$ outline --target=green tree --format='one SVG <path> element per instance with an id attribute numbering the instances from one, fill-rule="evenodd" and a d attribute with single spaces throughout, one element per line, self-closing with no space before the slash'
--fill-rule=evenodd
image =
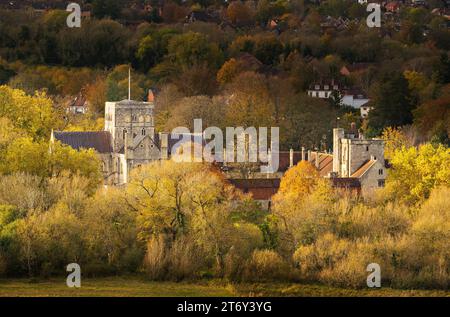
<path id="1" fill-rule="evenodd" d="M 412 111 L 415 105 L 411 97 L 408 85 L 408 82 L 400 72 L 390 72 L 390 73 L 383 75 L 373 91 L 373 103 L 374 109 L 368 114 L 369 126 L 375 134 L 380 134 L 382 129 L 387 126 L 396 127 L 412 123 Z"/>
<path id="2" fill-rule="evenodd" d="M 218 68 L 222 63 L 223 55 L 217 44 L 211 43 L 207 37 L 207 36 L 199 33 L 190 32 L 174 36 L 170 40 L 168 46 L 169 55 L 168 56 L 169 60 L 179 67 L 184 67 L 188 68 L 198 64 L 206 63 L 213 68 Z"/>
<path id="3" fill-rule="evenodd" d="M 113 19 L 115 19 L 119 17 L 120 11 L 123 4 L 122 5 L 122 0 L 94 0 L 92 4 L 93 13 L 95 17 L 100 18 L 109 17 Z"/>

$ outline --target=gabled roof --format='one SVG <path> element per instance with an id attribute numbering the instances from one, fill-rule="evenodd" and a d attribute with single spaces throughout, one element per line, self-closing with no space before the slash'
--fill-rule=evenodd
<path id="1" fill-rule="evenodd" d="M 160 149 L 159 137 L 158 133 L 157 135 L 156 133 L 154 138 L 149 137 L 151 136 L 147 134 L 145 135 L 140 135 L 135 138 L 130 145 L 129 148 L 135 149 L 141 144 L 143 140 L 147 138 L 159 149 Z M 122 149 L 121 149 L 122 151 L 124 150 Z"/>
<path id="2" fill-rule="evenodd" d="M 333 155 L 331 154 L 323 153 L 319 153 L 319 165 L 318 170 L 321 177 L 329 176 L 328 175 L 331 171 L 332 173 L 333 163 Z M 311 156 L 310 160 L 309 160 L 312 165 L 316 166 L 315 159 L 316 161 L 316 152 L 311 152 Z"/>
<path id="3" fill-rule="evenodd" d="M 76 97 L 69 103 L 69 107 L 82 107 L 86 106 L 87 99 L 86 98 L 82 92 L 80 92 L 77 97 Z"/>
<path id="4" fill-rule="evenodd" d="M 372 159 L 367 161 L 350 176 L 353 178 L 359 178 L 365 174 L 377 161 Z"/>
<path id="5" fill-rule="evenodd" d="M 93 149 L 100 153 L 109 153 L 113 152 L 111 141 L 111 134 L 107 131 L 102 131 L 80 132 L 59 132 L 55 131 L 53 134 L 54 139 L 59 141 L 63 144 L 68 145 L 73 148 L 77 150 L 84 149 Z"/>
<path id="6" fill-rule="evenodd" d="M 339 88 L 339 83 L 333 79 L 329 80 L 320 80 L 322 81 L 312 83 L 309 87 L 309 90 L 317 90 L 315 91 L 324 90 L 331 91 L 335 88 L 333 87 L 336 86 Z M 325 86 L 328 86 L 326 89 Z M 317 89 L 316 87 L 317 85 Z"/>

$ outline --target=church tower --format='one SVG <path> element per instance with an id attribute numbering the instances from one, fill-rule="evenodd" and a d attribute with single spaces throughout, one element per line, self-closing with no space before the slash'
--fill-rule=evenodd
<path id="1" fill-rule="evenodd" d="M 142 102 L 130 100 L 124 100 L 117 102 L 106 102 L 105 109 L 105 131 L 110 131 L 112 138 L 113 151 L 116 153 L 123 153 L 125 144 L 125 139 L 128 138 L 127 142 L 131 148 L 137 141 L 148 135 L 153 141 L 155 136 L 154 119 L 154 106 L 153 102 Z"/>

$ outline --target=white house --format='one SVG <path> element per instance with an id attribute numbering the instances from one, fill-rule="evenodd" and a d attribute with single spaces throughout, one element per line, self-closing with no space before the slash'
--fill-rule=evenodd
<path id="1" fill-rule="evenodd" d="M 343 90 L 342 104 L 356 109 L 360 109 L 361 115 L 362 119 L 363 118 L 367 117 L 368 113 L 369 112 L 371 107 L 367 105 L 370 100 L 366 95 L 364 92 L 359 89 L 349 89 L 347 90 Z"/>

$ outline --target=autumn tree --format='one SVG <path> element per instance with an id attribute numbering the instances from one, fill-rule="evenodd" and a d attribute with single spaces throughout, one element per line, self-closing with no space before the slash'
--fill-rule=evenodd
<path id="1" fill-rule="evenodd" d="M 91 192 L 93 192 L 101 182 L 100 162 L 96 153 L 91 149 L 78 151 L 68 146 L 63 145 L 57 142 L 51 144 L 47 141 L 34 142 L 30 137 L 23 137 L 17 139 L 10 143 L 3 153 L 0 153 L 2 159 L 0 165 L 0 172 L 4 174 L 10 174 L 22 172 L 33 175 L 39 176 L 43 179 L 52 177 L 62 175 L 66 172 L 73 176 L 78 174 L 89 179 Z"/>
<path id="2" fill-rule="evenodd" d="M 205 35 L 199 33 L 190 32 L 178 35 L 172 37 L 168 44 L 169 58 L 174 64 L 180 67 L 186 67 L 188 68 L 198 64 L 205 63 L 211 67 L 216 68 L 222 63 L 222 52 L 216 43 L 211 43 Z"/>
<path id="3" fill-rule="evenodd" d="M 240 1 L 233 1 L 228 7 L 226 12 L 227 14 L 228 19 L 234 24 L 238 26 L 247 26 L 251 24 L 254 20 L 254 13 L 247 5 Z"/>
<path id="4" fill-rule="evenodd" d="M 96 77 L 98 78 L 92 83 L 86 86 L 85 91 L 86 98 L 89 103 L 91 111 L 98 114 L 103 114 L 104 112 L 105 104 L 107 100 L 107 88 L 105 79 L 100 77 Z"/>
<path id="5" fill-rule="evenodd" d="M 392 197 L 411 204 L 422 201 L 428 197 L 432 189 L 439 186 L 449 186 L 450 174 L 450 149 L 442 145 L 427 144 L 417 147 L 403 147 L 394 152 L 390 161 L 392 168 L 390 169 L 386 184 L 386 192 Z"/>
<path id="6" fill-rule="evenodd" d="M 32 138 L 39 139 L 48 139 L 52 128 L 57 127 L 58 123 L 52 110 L 52 101 L 43 93 L 38 93 L 33 96 L 28 96 L 23 91 L 16 89 L 12 89 L 7 86 L 0 86 L 0 117 L 7 117 L 14 127 L 23 131 Z"/>
<path id="7" fill-rule="evenodd" d="M 427 101 L 417 107 L 417 109 L 413 112 L 414 116 L 414 124 L 422 133 L 431 139 L 448 145 L 450 142 L 450 111 L 448 106 L 450 103 L 450 85 L 445 85 L 442 89 L 441 95 L 436 99 Z"/>
<path id="8" fill-rule="evenodd" d="M 275 219 L 273 223 L 273 230 L 277 232 L 279 249 L 282 254 L 290 253 L 301 244 L 308 244 L 314 241 L 317 237 L 319 233 L 329 228 L 331 219 L 330 215 L 334 212 L 331 207 L 335 197 L 334 191 L 331 187 L 329 180 L 321 178 L 316 168 L 310 162 L 302 161 L 287 171 L 281 180 L 279 191 L 273 196 L 273 212 Z"/>
<path id="9" fill-rule="evenodd" d="M 383 130 L 381 137 L 385 141 L 384 152 L 385 158 L 390 159 L 394 155 L 396 151 L 400 150 L 405 147 L 409 147 L 413 145 L 407 137 L 403 132 L 401 128 L 394 128 L 388 127 Z"/>
<path id="10" fill-rule="evenodd" d="M 245 201 L 223 178 L 220 174 L 210 166 L 200 163 L 179 163 L 172 161 L 167 161 L 143 166 L 133 171 L 127 190 L 130 204 L 139 212 L 138 222 L 140 229 L 140 237 L 146 241 L 162 235 L 169 239 L 167 248 L 175 247 L 177 241 L 189 239 L 190 243 L 193 243 L 213 259 L 214 266 L 219 272 L 223 272 L 225 254 L 237 243 L 235 239 L 239 226 L 234 225 L 235 221 L 242 223 L 242 217 L 233 218 L 234 212 L 243 206 L 239 201 Z M 157 242 L 152 248 L 157 247 Z"/>

